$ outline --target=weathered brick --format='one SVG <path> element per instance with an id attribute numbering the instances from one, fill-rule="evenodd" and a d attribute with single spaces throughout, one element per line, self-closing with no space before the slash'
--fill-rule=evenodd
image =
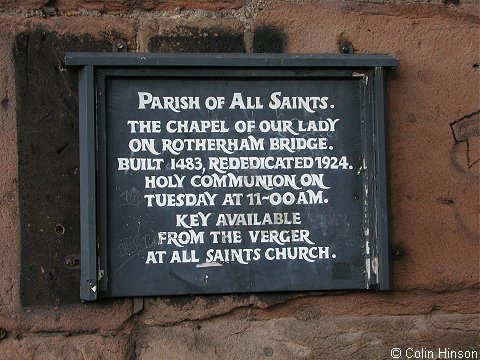
<path id="1" fill-rule="evenodd" d="M 433 315 L 428 317 L 420 316 L 345 317 L 323 317 L 315 320 L 305 321 L 292 318 L 282 318 L 255 321 L 242 319 L 220 318 L 203 323 L 191 322 L 165 328 L 143 328 L 137 340 L 137 358 L 142 360 L 223 358 L 230 359 L 261 359 L 270 357 L 276 359 L 389 359 L 391 349 L 395 347 L 402 349 L 404 355 L 407 348 L 418 349 L 424 348 L 438 352 L 438 348 L 447 348 L 457 350 L 479 350 L 480 320 L 479 315 Z"/>
<path id="2" fill-rule="evenodd" d="M 219 296 L 212 295 L 210 296 L 183 296 L 167 298 L 155 298 L 147 299 L 145 303 L 145 309 L 142 314 L 141 321 L 149 326 L 173 324 L 179 321 L 190 320 L 204 320 L 216 316 L 225 314 L 235 309 L 250 305 L 254 298 L 247 295 Z"/>
<path id="3" fill-rule="evenodd" d="M 0 10 L 42 10 L 43 7 L 57 9 L 62 12 L 65 11 L 74 11 L 85 10 L 105 12 L 131 12 L 135 10 L 154 10 L 161 11 L 177 9 L 200 9 L 214 11 L 239 8 L 244 5 L 245 0 L 149 0 L 75 0 L 71 1 L 67 0 L 63 0 L 49 1 L 45 0 L 41 1 L 37 0 L 17 1 L 7 0 L 0 3 Z"/>
<path id="4" fill-rule="evenodd" d="M 453 292 L 439 293 L 424 291 L 418 291 L 404 292 L 400 291 L 379 293 L 375 292 L 354 292 L 337 294 L 330 292 L 314 295 L 295 298 L 287 302 L 271 306 L 264 302 L 254 302 L 254 306 L 259 309 L 250 310 L 251 316 L 263 319 L 292 316 L 304 320 L 318 319 L 324 316 L 336 316 L 355 315 L 359 316 L 420 315 L 427 316 L 435 311 L 443 313 L 480 313 L 480 303 L 476 300 L 480 292 L 476 289 Z"/>
<path id="5" fill-rule="evenodd" d="M 23 1 L 9 0 L 3 0 L 0 4 L 0 10 L 20 10 L 18 11 L 27 10 L 34 10 L 39 9 L 48 1 L 42 0 L 27 0 Z"/>
<path id="6" fill-rule="evenodd" d="M 21 359 L 52 360 L 56 359 L 75 360 L 126 359 L 130 358 L 132 347 L 129 341 L 128 334 L 118 334 L 78 335 L 70 336 L 67 334 L 63 335 L 50 334 L 47 333 L 43 334 L 36 334 L 23 336 L 19 334 L 9 334 L 5 340 L 0 341 L 0 351 L 3 359 Z"/>
<path id="7" fill-rule="evenodd" d="M 145 307 L 140 320 L 149 326 L 164 326 L 182 321 L 201 321 L 236 311 L 241 316 L 249 316 L 256 319 L 268 319 L 286 317 L 294 317 L 300 320 L 308 321 L 327 316 L 358 316 L 427 315 L 435 311 L 446 313 L 480 313 L 480 304 L 478 300 L 478 289 L 453 292 L 437 293 L 425 291 L 380 293 L 374 292 L 329 292 L 312 294 L 306 293 L 283 293 L 224 296 L 187 296 L 167 298 L 152 298 L 146 300 Z"/>
<path id="8" fill-rule="evenodd" d="M 51 309 L 47 305 L 28 308 L 10 312 L 0 319 L 0 326 L 8 331 L 21 332 L 78 332 L 101 331 L 116 331 L 124 326 L 132 316 L 133 307 L 131 299 L 118 299 L 116 300 L 106 300 L 96 303 L 88 303 L 76 305 L 61 306 Z"/>

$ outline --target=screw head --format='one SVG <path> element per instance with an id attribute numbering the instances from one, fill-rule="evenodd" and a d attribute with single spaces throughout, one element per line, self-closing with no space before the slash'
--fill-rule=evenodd
<path id="1" fill-rule="evenodd" d="M 339 43 L 339 51 L 344 54 L 349 54 L 354 52 L 353 45 L 350 41 L 344 40 Z"/>
<path id="2" fill-rule="evenodd" d="M 126 41 L 122 39 L 118 38 L 117 38 L 113 40 L 112 45 L 112 51 L 115 52 L 127 52 L 128 50 L 128 45 Z"/>
<path id="3" fill-rule="evenodd" d="M 75 270 L 80 269 L 80 256 L 75 254 L 70 254 L 72 255 L 68 255 L 64 260 L 64 265 L 67 269 L 71 270 Z"/>

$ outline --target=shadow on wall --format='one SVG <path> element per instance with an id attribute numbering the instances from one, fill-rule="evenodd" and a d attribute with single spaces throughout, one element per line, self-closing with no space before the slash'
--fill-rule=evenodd
<path id="1" fill-rule="evenodd" d="M 243 32 L 222 28 L 210 28 L 200 29 L 188 26 L 178 26 L 165 34 L 152 37 L 147 46 L 148 52 L 171 53 L 244 53 L 250 51 L 256 53 L 281 53 L 285 51 L 286 36 L 282 30 L 274 26 L 267 26 L 259 27 L 254 31 L 252 44 L 248 46 Z"/>
<path id="2" fill-rule="evenodd" d="M 286 36 L 282 30 L 274 26 L 263 26 L 265 27 L 260 27 L 255 30 L 253 38 L 253 47 L 252 52 L 257 53 L 280 53 L 284 52 L 286 44 Z"/>
<path id="3" fill-rule="evenodd" d="M 53 306 L 63 303 L 79 303 L 79 270 L 67 268 L 72 256 L 80 253 L 79 226 L 79 197 L 77 73 L 64 70 L 62 64 L 65 51 L 111 51 L 111 44 L 108 38 L 96 39 L 89 35 L 77 37 L 71 36 L 59 36 L 52 32 L 41 30 L 35 30 L 18 34 L 14 42 L 13 53 L 15 64 L 15 70 L 17 105 L 17 119 L 19 202 L 21 241 L 21 260 L 20 299 L 23 306 L 46 304 Z"/>

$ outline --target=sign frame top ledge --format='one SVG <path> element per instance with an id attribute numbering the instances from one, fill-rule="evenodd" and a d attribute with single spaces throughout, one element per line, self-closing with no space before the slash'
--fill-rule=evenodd
<path id="1" fill-rule="evenodd" d="M 176 54 L 168 53 L 119 53 L 97 52 L 66 52 L 65 57 L 65 64 L 67 68 L 77 68 L 85 66 L 98 66 L 147 67 L 166 66 L 179 67 L 183 66 L 216 67 L 303 67 L 329 67 L 342 68 L 346 67 L 367 68 L 377 67 L 392 68 L 399 66 L 399 61 L 393 56 L 385 54 L 272 54 L 268 53 L 262 54 L 257 53 L 243 54 L 223 53 L 219 54 L 201 53 L 182 53 Z"/>
<path id="2" fill-rule="evenodd" d="M 66 52 L 65 67 L 78 71 L 80 174 L 80 230 L 81 256 L 80 299 L 90 302 L 105 297 L 148 296 L 250 292 L 365 289 L 386 291 L 391 289 L 385 136 L 385 70 L 399 66 L 399 62 L 394 56 L 381 54 L 173 54 Z M 125 136 L 120 124 L 124 121 L 122 113 L 113 113 L 108 107 L 112 104 L 124 106 L 121 101 L 108 98 L 106 82 L 132 78 L 134 88 L 140 79 L 168 78 L 178 91 L 179 85 L 174 81 L 183 81 L 180 85 L 186 84 L 186 93 L 193 93 L 200 75 L 204 79 L 196 92 L 208 89 L 207 80 L 218 78 L 219 89 L 227 90 L 222 94 L 229 94 L 242 83 L 230 80 L 237 78 L 243 81 L 264 78 L 244 94 L 252 94 L 254 90 L 264 96 L 274 84 L 290 90 L 283 81 L 288 81 L 298 93 L 307 96 L 314 91 L 328 93 L 328 84 L 339 80 L 331 92 L 347 100 L 346 110 L 339 106 L 339 116 L 359 120 L 332 140 L 337 150 L 337 141 L 348 143 L 353 139 L 357 144 L 340 151 L 340 155 L 355 154 L 355 168 L 349 178 L 355 178 L 355 184 L 348 196 L 356 201 L 333 209 L 333 213 L 347 216 L 347 227 L 355 228 L 355 235 L 340 235 L 332 240 L 331 235 L 322 235 L 314 220 L 310 220 L 310 211 L 307 205 L 303 227 L 314 229 L 316 245 L 340 244 L 342 240 L 356 241 L 354 251 L 348 246 L 340 266 L 351 263 L 355 273 L 348 281 L 334 276 L 334 265 L 292 265 L 295 274 L 285 273 L 270 281 L 264 277 L 252 275 L 259 269 L 281 269 L 285 262 L 277 261 L 280 265 L 266 266 L 260 261 L 245 273 L 234 266 L 229 273 L 211 273 L 209 268 L 196 269 L 200 272 L 194 276 L 178 264 L 178 274 L 185 285 L 171 285 L 171 288 L 158 290 L 158 280 L 151 281 L 152 277 L 166 276 L 167 282 L 175 282 L 175 278 L 169 278 L 166 270 L 154 270 L 154 276 L 141 274 L 138 268 L 133 268 L 135 273 L 115 277 L 118 254 L 112 252 L 110 225 L 119 223 L 114 197 L 107 184 L 118 183 L 118 175 L 112 171 L 114 161 L 122 149 L 117 143 L 124 143 Z M 243 205 L 244 214 L 250 211 L 297 211 L 297 207 L 267 206 L 258 210 L 249 210 Z M 334 188 L 334 200 L 342 199 L 344 188 Z M 154 212 L 143 211 L 141 215 L 164 214 L 161 209 Z M 162 223 L 152 230 L 170 231 Z M 109 123 L 106 113 L 120 121 Z M 336 173 L 328 176 L 337 181 L 342 175 Z M 275 135 L 273 131 L 265 134 L 267 141 Z M 202 277 L 209 278 L 210 284 L 200 283 Z M 312 86 L 301 82 L 309 79 L 314 80 Z M 330 232 L 342 229 L 330 224 Z M 205 150 L 202 159 L 212 159 Z M 146 285 L 135 283 L 134 275 Z M 236 114 L 224 112 L 225 119 Z M 162 137 L 175 136 L 164 131 Z M 243 278 L 245 274 L 253 277 L 248 281 Z M 344 85 L 344 80 L 358 85 Z M 216 203 L 213 212 L 222 207 Z M 361 252 L 363 265 L 358 265 Z M 333 116 L 324 112 L 317 116 Z M 292 113 L 290 120 L 300 115 Z M 270 115 L 260 112 L 258 117 Z M 329 270 L 329 277 L 321 272 Z M 200 135 L 191 133 L 192 139 Z M 198 211 L 198 207 L 192 207 L 192 211 Z M 190 116 L 198 116 L 189 111 Z M 223 251 L 229 247 L 219 247 Z"/>

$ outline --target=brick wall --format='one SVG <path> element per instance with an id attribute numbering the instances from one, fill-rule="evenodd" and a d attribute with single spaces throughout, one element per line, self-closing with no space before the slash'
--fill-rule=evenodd
<path id="1" fill-rule="evenodd" d="M 336 1 L 198 0 L 23 1 L 4 0 L 0 2 L 0 146 L 2 169 L 0 173 L 0 267 L 0 352 L 5 359 L 257 359 L 390 358 L 390 348 L 478 350 L 480 330 L 479 301 L 479 226 L 480 112 L 479 3 L 475 0 L 451 0 L 418 2 Z M 341 40 L 350 40 L 356 53 L 389 53 L 400 59 L 400 66 L 389 75 L 387 99 L 389 182 L 394 291 L 386 293 L 356 292 L 334 292 L 170 297 L 138 299 L 118 299 L 86 304 L 79 303 L 79 270 L 65 265 L 66 257 L 79 253 L 78 134 L 76 72 L 64 69 L 62 62 L 65 51 L 111 51 L 115 39 L 125 40 L 131 52 L 251 52 L 336 53 Z"/>

